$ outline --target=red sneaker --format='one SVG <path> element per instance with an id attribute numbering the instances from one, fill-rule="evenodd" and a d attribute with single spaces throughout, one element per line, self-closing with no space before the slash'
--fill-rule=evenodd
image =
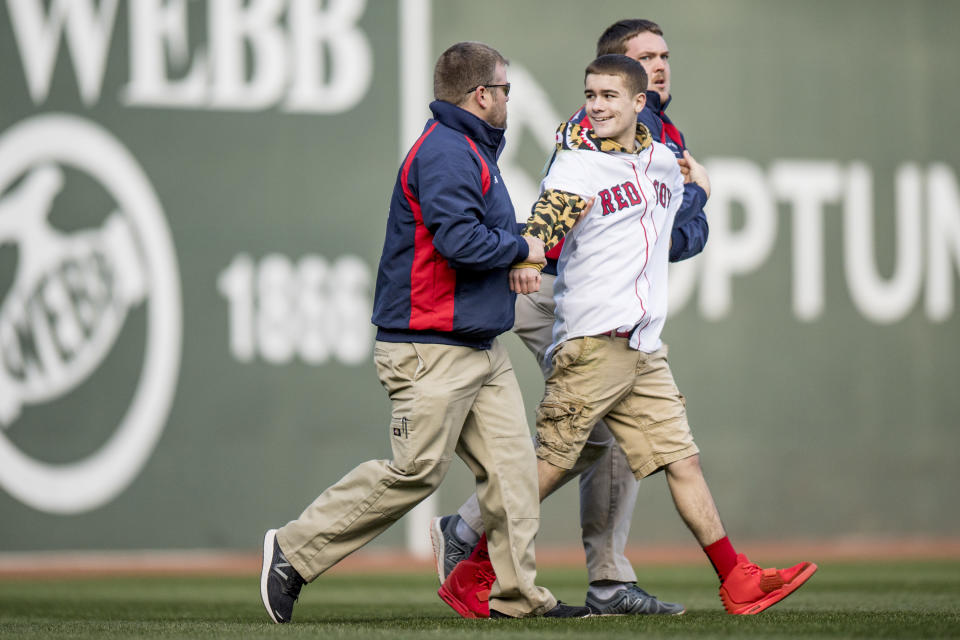
<path id="1" fill-rule="evenodd" d="M 817 570 L 817 564 L 804 562 L 785 569 L 768 568 L 764 569 L 749 561 L 745 555 L 737 554 L 738 564 L 722 583 L 719 592 L 720 597 L 726 610 L 730 614 L 752 615 L 757 614 L 783 599 L 805 583 Z"/>
<path id="2" fill-rule="evenodd" d="M 490 618 L 490 613 L 488 599 L 496 576 L 489 558 L 486 536 L 484 534 L 468 558 L 461 561 L 450 572 L 438 591 L 439 596 L 460 615 L 465 618 Z"/>

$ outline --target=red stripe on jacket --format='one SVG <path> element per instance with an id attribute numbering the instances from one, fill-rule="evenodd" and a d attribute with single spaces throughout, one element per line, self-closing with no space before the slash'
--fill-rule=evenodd
<path id="1" fill-rule="evenodd" d="M 449 266 L 446 259 L 437 252 L 433 244 L 433 235 L 425 226 L 419 201 L 412 192 L 408 180 L 408 176 L 413 160 L 422 144 L 438 124 L 435 122 L 415 143 L 405 161 L 401 177 L 402 188 L 415 221 L 414 250 L 410 281 L 410 318 L 409 329 L 414 330 L 428 330 L 453 331 L 454 295 L 456 284 L 456 273 Z"/>
<path id="2" fill-rule="evenodd" d="M 681 149 L 685 148 L 682 136 L 680 132 L 675 125 L 664 121 L 661 133 L 661 138 L 660 142 L 665 144 L 668 137 Z"/>
<path id="3" fill-rule="evenodd" d="M 490 185 L 490 174 L 488 166 L 480 154 L 474 142 L 468 136 L 464 136 L 472 149 L 477 156 L 481 164 L 481 175 L 482 193 L 484 196 L 488 192 Z"/>

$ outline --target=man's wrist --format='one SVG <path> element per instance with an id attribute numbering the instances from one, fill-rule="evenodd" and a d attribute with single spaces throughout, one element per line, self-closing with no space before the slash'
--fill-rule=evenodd
<path id="1" fill-rule="evenodd" d="M 525 261 L 529 254 L 530 248 L 524 236 L 516 236 L 517 242 L 517 253 L 514 259 L 514 263 Z"/>
<path id="2" fill-rule="evenodd" d="M 521 262 L 516 264 L 512 265 L 511 269 L 516 269 L 529 268 L 536 269 L 538 272 L 541 271 L 544 265 L 538 263 L 528 262 Z"/>

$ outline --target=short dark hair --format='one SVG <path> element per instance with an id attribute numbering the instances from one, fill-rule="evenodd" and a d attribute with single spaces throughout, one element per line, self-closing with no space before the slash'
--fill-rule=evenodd
<path id="1" fill-rule="evenodd" d="M 434 93 L 435 99 L 459 105 L 466 101 L 471 90 L 477 86 L 492 83 L 497 63 L 508 65 L 509 61 L 493 48 L 480 42 L 461 42 L 453 45 L 443 52 L 437 61 L 434 71 Z"/>
<path id="2" fill-rule="evenodd" d="M 598 57 L 586 67 L 585 77 L 591 74 L 610 75 L 622 76 L 627 87 L 634 95 L 638 93 L 645 93 L 647 86 L 647 74 L 642 64 L 631 58 L 621 54 L 606 54 Z"/>
<path id="3" fill-rule="evenodd" d="M 644 19 L 623 19 L 609 26 L 600 37 L 597 43 L 597 57 L 609 54 L 625 54 L 627 49 L 626 43 L 634 37 L 642 33 L 649 32 L 663 36 L 663 32 L 660 26 L 654 22 Z"/>

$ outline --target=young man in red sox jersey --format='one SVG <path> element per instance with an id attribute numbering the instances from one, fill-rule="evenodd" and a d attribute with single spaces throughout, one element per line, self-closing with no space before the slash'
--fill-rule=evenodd
<path id="1" fill-rule="evenodd" d="M 683 605 L 660 600 L 637 586 L 637 576 L 624 553 L 639 487 L 622 451 L 604 422 L 595 425 L 576 465 L 564 479 L 564 483 L 579 476 L 581 526 L 589 583 L 586 600 L 594 610 L 603 613 L 638 614 L 682 614 Z M 654 22 L 642 19 L 625 19 L 610 25 L 597 40 L 597 56 L 614 53 L 627 55 L 643 64 L 650 81 L 646 95 L 647 103 L 636 119 L 650 130 L 654 139 L 667 145 L 675 155 L 685 177 L 682 202 L 673 222 L 669 257 L 671 262 L 688 259 L 701 252 L 709 234 L 703 207 L 709 195 L 710 186 L 706 172 L 687 151 L 683 136 L 663 112 L 671 99 L 671 73 L 668 48 L 661 28 Z M 557 273 L 556 266 L 563 244 L 562 240 L 547 253 L 548 262 L 543 272 L 539 291 L 518 297 L 514 331 L 535 356 L 546 379 L 553 364 L 544 357 L 552 339 L 554 316 L 553 284 Z M 470 497 L 454 515 L 435 518 L 430 527 L 439 578 L 442 583 L 456 563 L 468 556 L 484 529 L 476 496 Z M 591 127 L 586 110 L 582 108 L 570 118 L 571 122 Z"/>
<path id="2" fill-rule="evenodd" d="M 586 111 L 594 129 L 567 122 L 558 129 L 556 154 L 524 233 L 542 239 L 548 249 L 565 236 L 554 291 L 556 311 L 552 343 L 546 352 L 553 365 L 537 415 L 537 450 L 540 499 L 547 497 L 574 467 L 593 425 L 602 418 L 621 447 L 635 476 L 640 479 L 663 469 L 679 515 L 706 552 L 720 579 L 720 599 L 729 614 L 757 614 L 786 597 L 809 579 L 818 567 L 807 561 L 785 569 L 763 569 L 736 552 L 728 538 L 699 464 L 699 453 L 687 422 L 684 401 L 674 382 L 660 334 L 667 314 L 667 268 L 672 224 L 683 198 L 683 176 L 669 147 L 652 141 L 649 130 L 635 120 L 645 103 L 646 75 L 641 64 L 625 55 L 602 55 L 587 67 L 585 81 Z M 481 553 L 486 541 L 482 538 L 470 558 L 456 565 L 439 591 L 445 601 L 483 611 L 476 590 L 489 568 Z M 510 273 L 511 289 L 523 294 L 539 286 L 539 268 L 518 264 Z"/>

